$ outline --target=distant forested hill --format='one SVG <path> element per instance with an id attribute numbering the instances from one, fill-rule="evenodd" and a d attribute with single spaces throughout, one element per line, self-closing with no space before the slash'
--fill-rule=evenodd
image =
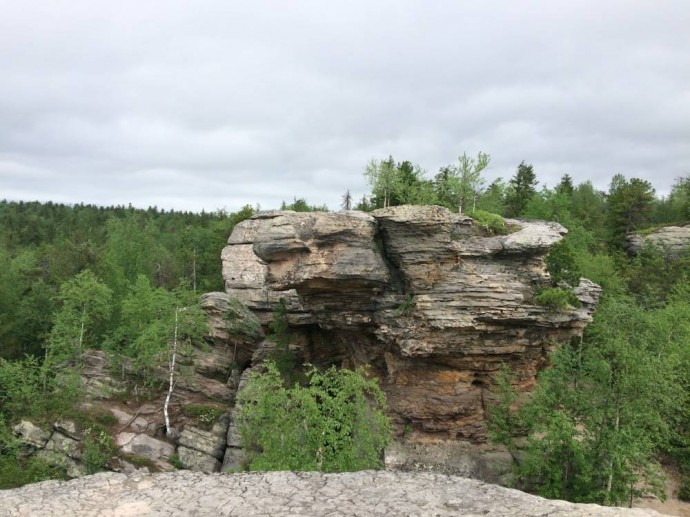
<path id="1" fill-rule="evenodd" d="M 107 207 L 80 204 L 74 206 L 52 203 L 1 201 L 0 206 L 0 333 L 0 357 L 12 358 L 30 354 L 41 354 L 42 345 L 51 328 L 53 315 L 60 305 L 57 295 L 62 284 L 84 270 L 91 270 L 114 294 L 116 304 L 126 295 L 129 285 L 133 285 L 139 274 L 147 277 L 155 287 L 174 288 L 185 281 L 191 290 L 200 293 L 223 289 L 221 271 L 220 252 L 235 224 L 253 214 L 251 206 L 230 214 L 224 212 L 200 213 L 167 211 L 154 208 L 144 210 L 121 206 Z"/>

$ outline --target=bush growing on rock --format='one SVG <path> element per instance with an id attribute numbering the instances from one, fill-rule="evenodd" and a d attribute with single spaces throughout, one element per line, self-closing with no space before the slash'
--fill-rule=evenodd
<path id="1" fill-rule="evenodd" d="M 295 385 L 287 389 L 275 364 L 268 361 L 266 373 L 253 375 L 239 397 L 241 407 L 239 418 L 242 441 L 248 456 L 249 470 L 298 470 L 335 472 L 383 468 L 382 452 L 391 439 L 391 428 L 389 420 L 384 414 L 385 404 L 384 394 L 374 379 L 366 379 L 361 371 L 331 368 L 321 373 L 313 367 L 307 374 L 309 381 L 308 386 Z"/>

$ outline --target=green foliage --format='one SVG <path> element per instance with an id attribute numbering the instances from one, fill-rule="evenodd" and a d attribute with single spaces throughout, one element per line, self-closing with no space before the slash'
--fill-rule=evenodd
<path id="1" fill-rule="evenodd" d="M 505 199 L 507 188 L 505 183 L 501 178 L 497 178 L 481 193 L 477 199 L 475 211 L 480 210 L 501 215 L 505 215 Z"/>
<path id="2" fill-rule="evenodd" d="M 485 230 L 492 235 L 503 235 L 511 233 L 511 229 L 505 224 L 505 219 L 499 215 L 483 211 L 484 210 L 474 210 L 468 214 Z"/>
<path id="3" fill-rule="evenodd" d="M 350 471 L 383 467 L 382 452 L 391 439 L 390 423 L 385 415 L 385 398 L 376 381 L 366 379 L 361 371 L 356 372 L 332 367 L 324 372 L 313 369 L 308 372 L 309 385 L 286 388 L 275 364 L 268 362 L 266 373 L 253 375 L 239 397 L 240 406 L 239 421 L 243 444 L 249 455 L 250 470 L 315 470 L 327 472 Z"/>
<path id="4" fill-rule="evenodd" d="M 397 306 L 396 313 L 401 316 L 410 316 L 414 312 L 415 304 L 414 297 L 409 293 L 405 295 L 402 302 Z"/>
<path id="5" fill-rule="evenodd" d="M 13 434 L 3 414 L 0 412 L 0 490 L 19 487 L 31 483 L 52 479 L 65 479 L 65 474 L 62 469 L 49 465 L 40 457 L 27 457 L 21 453 L 21 443 Z"/>
<path id="6" fill-rule="evenodd" d="M 677 493 L 677 497 L 681 500 L 686 502 L 690 502 L 690 475 L 683 475 L 681 479 Z"/>
<path id="7" fill-rule="evenodd" d="M 534 173 L 532 165 L 526 165 L 523 161 L 519 166 L 513 178 L 511 177 L 509 189 L 506 195 L 506 214 L 510 217 L 517 217 L 521 215 L 536 192 L 536 187 L 538 182 Z"/>
<path id="8" fill-rule="evenodd" d="M 189 345 L 200 342 L 207 330 L 206 316 L 199 303 L 198 297 L 184 285 L 172 291 L 153 287 L 145 276 L 140 275 L 122 303 L 122 322 L 117 333 L 117 349 L 132 360 L 144 379 L 154 380 L 150 373 L 159 368 L 166 366 L 170 352 L 170 346 L 175 330 L 175 315 L 178 308 L 178 341 Z"/>
<path id="9" fill-rule="evenodd" d="M 225 411 L 214 406 L 200 405 L 188 405 L 183 408 L 184 414 L 190 417 L 195 418 L 200 426 L 206 428 L 211 428 L 225 412 Z"/>
<path id="10" fill-rule="evenodd" d="M 650 313 L 626 299 L 605 299 L 587 333 L 585 341 L 577 347 L 562 347 L 552 357 L 552 366 L 541 374 L 532 398 L 517 411 L 501 401 L 491 409 L 492 419 L 496 419 L 492 436 L 496 441 L 514 446 L 511 434 L 520 429 L 527 433 L 527 441 L 520 454 L 515 473 L 522 485 L 544 496 L 604 504 L 621 504 L 644 494 L 663 495 L 661 470 L 656 457 L 657 451 L 682 442 L 681 435 L 687 432 L 688 413 L 678 408 L 687 408 L 689 397 L 687 377 L 688 355 L 687 344 L 690 333 L 690 302 L 683 296 L 664 309 Z"/>
<path id="11" fill-rule="evenodd" d="M 546 266 L 554 285 L 558 285 L 565 284 L 571 287 L 575 287 L 579 285 L 581 274 L 576 263 L 573 251 L 570 246 L 567 237 L 552 247 L 546 259 Z"/>
<path id="12" fill-rule="evenodd" d="M 511 454 L 515 454 L 516 446 L 513 438 L 519 430 L 521 425 L 519 420 L 513 409 L 518 397 L 511 384 L 513 377 L 510 371 L 506 365 L 501 365 L 500 369 L 495 376 L 496 388 L 496 399 L 494 403 L 488 407 L 488 416 L 487 425 L 490 440 L 494 443 L 504 445 L 510 450 Z"/>
<path id="13" fill-rule="evenodd" d="M 63 480 L 67 479 L 64 469 L 50 464 L 40 457 L 31 457 L 27 459 L 19 459 L 13 456 L 0 455 L 0 490 L 20 487 L 24 485 L 53 479 L 56 480 Z"/>
<path id="14" fill-rule="evenodd" d="M 481 194 L 484 183 L 481 173 L 489 165 L 490 157 L 487 153 L 479 152 L 476 159 L 468 157 L 466 153 L 459 157 L 457 164 L 442 167 L 434 180 L 437 202 L 446 207 L 459 213 L 466 211 L 475 210 L 477 199 Z"/>
<path id="15" fill-rule="evenodd" d="M 541 290 L 534 298 L 534 302 L 538 305 L 544 306 L 554 310 L 563 310 L 569 308 L 576 308 L 580 306 L 580 302 L 571 290 L 557 287 L 558 288 L 546 288 Z"/>
<path id="16" fill-rule="evenodd" d="M 81 441 L 82 451 L 81 462 L 85 465 L 89 474 L 93 474 L 97 472 L 102 471 L 116 451 L 116 447 L 115 443 L 107 430 L 99 426 L 95 426 L 85 430 L 84 434 L 85 438 Z"/>
<path id="17" fill-rule="evenodd" d="M 186 468 L 180 459 L 178 454 L 176 453 L 175 453 L 168 458 L 168 462 L 174 467 L 179 470 L 182 470 Z"/>
<path id="18" fill-rule="evenodd" d="M 108 329 L 119 325 L 119 304 L 139 274 L 143 274 L 157 287 L 172 289 L 179 285 L 180 279 L 188 280 L 193 290 L 206 292 L 222 290 L 221 262 L 218 257 L 234 225 L 252 215 L 254 210 L 248 205 L 238 212 L 228 213 L 222 210 L 199 214 L 161 211 L 155 208 L 140 210 L 129 207 L 100 207 L 85 205 L 70 206 L 52 203 L 0 201 L 0 260 L 4 265 L 0 280 L 0 357 L 18 358 L 26 354 L 42 355 L 46 338 L 54 324 L 55 313 L 62 305 L 57 295 L 60 286 L 84 270 L 92 270 L 112 291 L 112 314 L 108 319 Z"/>
<path id="19" fill-rule="evenodd" d="M 432 182 L 424 178 L 425 172 L 418 166 L 408 161 L 396 163 L 391 155 L 387 160 L 380 160 L 372 159 L 366 166 L 364 175 L 372 189 L 372 200 L 371 204 L 365 197 L 358 205 L 358 209 L 367 211 L 372 208 L 381 208 L 406 204 L 435 204 L 436 198 Z"/>
<path id="20" fill-rule="evenodd" d="M 90 270 L 85 270 L 63 284 L 60 288 L 59 299 L 62 304 L 62 308 L 55 316 L 53 327 L 46 345 L 46 363 L 50 365 L 69 359 L 77 359 L 86 348 L 101 348 L 100 341 L 106 330 L 105 326 L 112 311 L 112 293 Z"/>
<path id="21" fill-rule="evenodd" d="M 665 303 L 669 294 L 673 292 L 674 286 L 679 283 L 686 283 L 690 278 L 690 250 L 680 257 L 666 257 L 664 250 L 648 242 L 631 262 L 625 272 L 629 291 L 634 293 L 639 302 L 649 307 L 659 307 Z"/>
<path id="22" fill-rule="evenodd" d="M 612 178 L 606 203 L 606 207 L 608 214 L 608 224 L 609 238 L 612 245 L 622 247 L 625 235 L 648 224 L 653 209 L 654 189 L 648 181 L 635 178 L 628 180 L 621 174 L 617 174 Z"/>
<path id="23" fill-rule="evenodd" d="M 290 332 L 285 299 L 281 298 L 274 309 L 271 323 L 269 325 L 270 333 L 268 337 L 275 345 L 275 347 L 268 358 L 275 364 L 288 386 L 295 380 L 295 369 L 297 358 L 290 348 L 290 344 L 292 337 Z"/>
<path id="24" fill-rule="evenodd" d="M 291 210 L 297 212 L 327 212 L 329 211 L 326 205 L 309 205 L 304 198 L 294 198 L 293 203 L 289 204 L 283 201 L 280 208 L 282 210 Z"/>
<path id="25" fill-rule="evenodd" d="M 26 414 L 35 412 L 39 414 L 45 411 L 45 397 L 43 387 L 43 374 L 41 366 L 35 357 L 29 356 L 22 360 L 9 361 L 4 359 L 0 359 L 0 410 L 12 419 Z"/>

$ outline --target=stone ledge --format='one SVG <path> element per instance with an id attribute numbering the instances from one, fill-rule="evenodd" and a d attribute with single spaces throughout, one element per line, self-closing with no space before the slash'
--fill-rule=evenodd
<path id="1" fill-rule="evenodd" d="M 411 516 L 487 515 L 492 516 L 652 516 L 661 514 L 651 510 L 612 508 L 548 500 L 518 491 L 455 476 L 367 471 L 341 474 L 302 473 L 285 472 L 207 475 L 188 471 L 179 471 L 174 473 L 125 475 L 113 473 L 103 473 L 66 482 L 51 481 L 0 492 L 0 517 L 69 515 L 77 517 L 90 515 L 133 516 L 254 516 L 258 515 L 285 516 L 291 515 L 310 516 Z"/>

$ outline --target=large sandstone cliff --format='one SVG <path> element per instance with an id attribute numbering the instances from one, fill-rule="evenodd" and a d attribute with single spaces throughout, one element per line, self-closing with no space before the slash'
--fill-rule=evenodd
<path id="1" fill-rule="evenodd" d="M 236 226 L 222 255 L 226 290 L 267 323 L 278 301 L 284 297 L 294 338 L 293 347 L 305 362 L 321 365 L 371 366 L 371 372 L 381 379 L 398 432 L 407 449 L 390 455 L 392 461 L 405 463 L 423 445 L 456 444 L 480 446 L 487 441 L 485 421 L 497 370 L 505 363 L 515 374 L 517 388 L 528 392 L 555 344 L 580 335 L 590 319 L 600 293 L 599 287 L 583 279 L 576 291 L 582 307 L 557 312 L 533 303 L 536 290 L 551 285 L 544 259 L 550 249 L 567 231 L 559 224 L 534 221 L 508 221 L 516 232 L 495 236 L 472 219 L 435 206 L 400 206 L 372 212 L 318 213 L 271 212 L 259 214 Z M 440 453 L 440 463 L 447 463 L 448 452 Z M 471 471 L 460 469 L 461 474 L 478 474 Z M 428 447 L 419 454 L 429 456 Z"/>

